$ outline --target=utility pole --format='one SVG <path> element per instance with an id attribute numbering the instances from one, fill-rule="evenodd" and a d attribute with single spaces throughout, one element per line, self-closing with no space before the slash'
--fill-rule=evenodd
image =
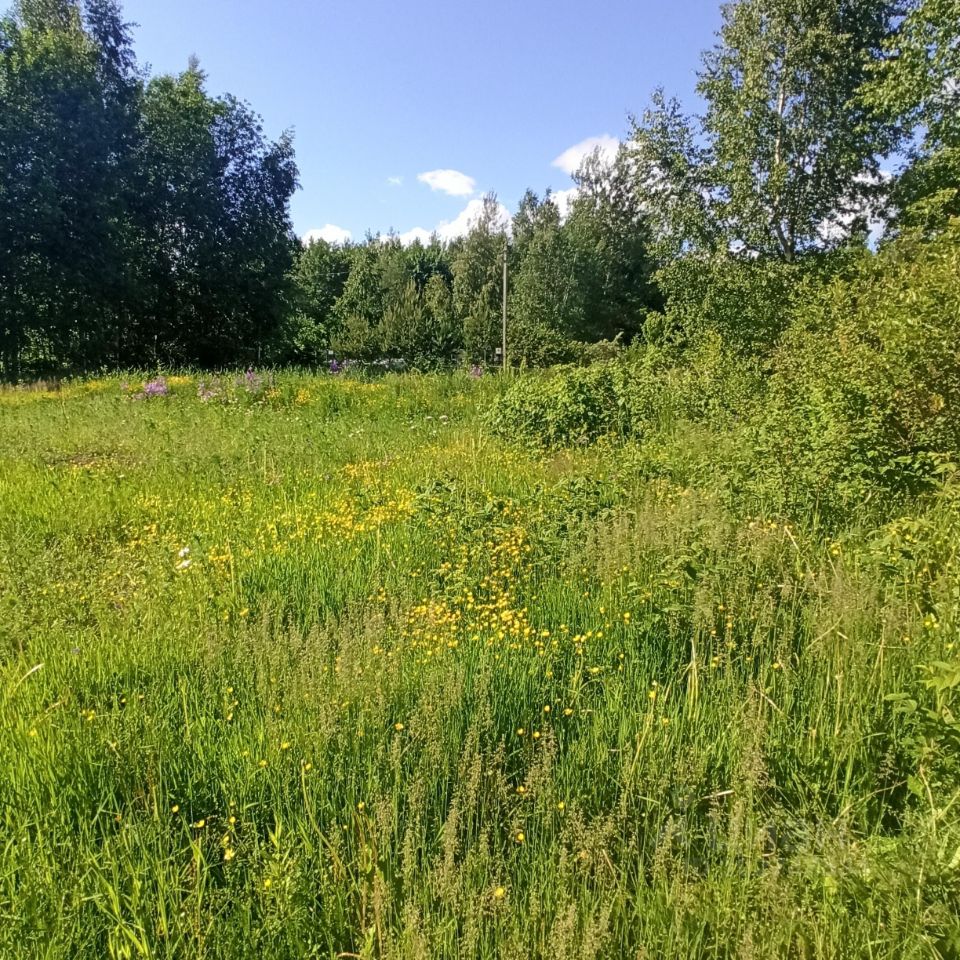
<path id="1" fill-rule="evenodd" d="M 508 265 L 507 261 L 508 249 L 508 243 L 506 234 L 504 234 L 503 271 L 502 304 L 502 368 L 505 373 L 507 369 L 507 307 L 508 285 Z"/>

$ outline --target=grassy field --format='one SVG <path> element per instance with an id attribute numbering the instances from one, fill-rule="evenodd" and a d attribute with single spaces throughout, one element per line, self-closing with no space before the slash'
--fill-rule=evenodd
<path id="1" fill-rule="evenodd" d="M 0 394 L 0 958 L 614 957 L 873 958 L 957 957 L 960 952 L 960 830 L 957 826 L 955 688 L 960 497 L 948 487 L 896 522 L 862 522 L 826 536 L 804 518 L 775 517 L 714 481 L 738 440 L 677 426 L 645 445 L 604 443 L 540 454 L 499 441 L 485 429 L 483 411 L 501 388 L 497 378 L 390 376 L 377 381 L 288 374 L 215 383 L 171 377 L 168 395 L 149 396 L 117 379 Z M 651 472 L 651 442 L 661 457 L 716 465 Z"/>

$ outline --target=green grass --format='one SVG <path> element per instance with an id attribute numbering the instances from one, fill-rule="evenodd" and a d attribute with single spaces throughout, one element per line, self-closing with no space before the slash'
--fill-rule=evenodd
<path id="1" fill-rule="evenodd" d="M 659 479 L 638 466 L 674 448 L 708 459 L 733 441 L 676 426 L 644 447 L 602 445 L 537 455 L 488 436 L 481 414 L 500 387 L 495 378 L 391 376 L 374 382 L 283 374 L 270 389 L 229 388 L 229 402 L 200 402 L 195 379 L 179 378 L 170 396 L 136 400 L 119 379 L 0 393 L 0 949 L 2 958 L 609 957 L 889 958 L 959 956 L 960 839 L 950 682 L 924 687 L 922 665 L 955 663 L 960 499 L 949 486 L 895 524 L 864 523 L 824 540 L 812 518 L 771 517 L 713 484 Z"/>

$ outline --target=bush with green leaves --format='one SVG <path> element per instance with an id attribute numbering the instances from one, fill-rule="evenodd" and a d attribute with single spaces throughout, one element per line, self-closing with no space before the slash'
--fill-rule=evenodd
<path id="1" fill-rule="evenodd" d="M 628 436 L 635 427 L 622 401 L 625 367 L 608 363 L 583 368 L 573 367 L 558 367 L 548 372 L 520 376 L 495 402 L 488 415 L 488 424 L 499 434 L 518 441 L 545 446 L 592 442 L 602 435 Z"/>
<path id="2" fill-rule="evenodd" d="M 733 348 L 744 353 L 763 352 L 773 346 L 789 322 L 789 301 L 801 278 L 810 269 L 805 263 L 785 263 L 773 260 L 759 261 L 740 256 L 703 256 L 687 255 L 674 260 L 657 272 L 657 280 L 667 299 L 667 308 L 663 316 L 651 315 L 645 329 L 648 339 L 656 341 L 680 339 L 686 342 L 696 341 L 705 335 L 716 335 Z"/>
<path id="3" fill-rule="evenodd" d="M 960 221 L 955 221 L 939 238 L 927 244 L 910 235 L 890 244 L 876 256 L 866 254 L 846 274 L 819 288 L 813 286 L 801 303 L 776 355 L 767 408 L 760 429 L 760 446 L 766 465 L 776 473 L 788 503 L 814 507 L 825 513 L 843 511 L 866 501 L 884 502 L 925 488 L 960 453 Z"/>
<path id="4" fill-rule="evenodd" d="M 717 336 L 704 337 L 696 349 L 685 352 L 648 346 L 625 351 L 623 357 L 582 367 L 564 366 L 518 378 L 496 401 L 487 418 L 496 433 L 519 441 L 546 447 L 588 443 L 603 437 L 640 440 L 660 431 L 670 431 L 678 422 L 708 420 L 719 425 L 748 417 L 763 389 L 759 365 L 736 357 Z"/>

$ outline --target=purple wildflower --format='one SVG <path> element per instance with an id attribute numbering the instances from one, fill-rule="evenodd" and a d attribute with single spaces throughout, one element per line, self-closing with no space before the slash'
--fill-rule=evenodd
<path id="1" fill-rule="evenodd" d="M 146 398 L 166 396 L 170 393 L 169 387 L 165 378 L 161 376 L 144 384 L 143 395 Z"/>
<path id="2" fill-rule="evenodd" d="M 198 389 L 197 394 L 199 399 L 203 402 L 209 402 L 220 396 L 219 385 L 215 382 L 208 386 L 205 381 L 201 381 L 198 385 Z"/>
<path id="3" fill-rule="evenodd" d="M 243 385 L 249 393 L 259 393 L 263 383 L 262 379 L 251 366 L 246 372 L 243 379 Z"/>
<path id="4" fill-rule="evenodd" d="M 483 376 L 484 372 L 483 367 L 477 364 L 473 364 L 470 369 L 469 375 L 474 378 L 479 378 Z"/>

